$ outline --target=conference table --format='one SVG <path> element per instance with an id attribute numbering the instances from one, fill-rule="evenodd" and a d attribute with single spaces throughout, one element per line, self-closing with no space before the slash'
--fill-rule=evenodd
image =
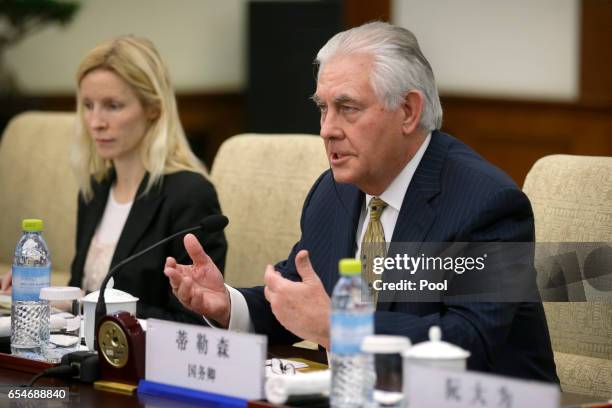
<path id="1" fill-rule="evenodd" d="M 32 401 L 11 399 L 4 393 L 0 393 L 0 407 L 8 406 L 15 407 L 98 407 L 102 408 L 145 407 L 153 408 L 172 407 L 180 408 L 205 407 L 218 407 L 218 405 L 208 405 L 200 403 L 188 403 L 175 400 L 139 394 L 127 395 L 95 389 L 92 384 L 85 384 L 74 381 L 68 381 L 63 379 L 41 378 L 36 382 L 36 386 L 68 387 L 70 397 L 66 400 L 40 400 Z M 318 362 L 325 362 L 325 353 L 315 350 L 311 350 L 287 346 L 270 346 L 270 353 L 274 356 L 281 356 L 287 358 L 296 357 Z M 34 374 L 0 366 L 0 386 L 14 385 L 16 386 L 28 383 Z M 597 402 L 602 400 L 592 397 L 569 393 L 562 393 L 561 400 L 561 407 L 572 407 L 584 404 Z M 264 401 L 248 401 L 248 408 L 279 408 L 279 405 L 270 404 Z M 318 403 L 298 406 L 316 408 L 328 406 L 327 404 Z"/>

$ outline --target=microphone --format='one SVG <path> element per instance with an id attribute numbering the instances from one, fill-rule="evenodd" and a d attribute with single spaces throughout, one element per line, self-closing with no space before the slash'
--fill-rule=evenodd
<path id="1" fill-rule="evenodd" d="M 116 275 L 118 270 L 124 265 L 145 254 L 157 247 L 179 236 L 202 229 L 205 232 L 211 233 L 220 231 L 228 225 L 229 221 L 226 216 L 219 214 L 215 214 L 203 218 L 198 225 L 179 231 L 136 253 L 123 260 L 110 269 L 100 287 L 99 294 L 95 312 L 94 339 L 98 338 L 96 331 L 100 319 L 106 315 L 106 305 L 104 295 L 106 287 L 110 279 Z"/>

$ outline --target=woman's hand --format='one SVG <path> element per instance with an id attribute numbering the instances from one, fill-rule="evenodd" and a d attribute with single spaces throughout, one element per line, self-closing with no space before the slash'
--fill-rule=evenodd
<path id="1" fill-rule="evenodd" d="M 0 294 L 2 294 L 6 295 L 11 294 L 12 288 L 12 271 L 9 270 L 8 272 L 3 275 L 0 284 Z"/>

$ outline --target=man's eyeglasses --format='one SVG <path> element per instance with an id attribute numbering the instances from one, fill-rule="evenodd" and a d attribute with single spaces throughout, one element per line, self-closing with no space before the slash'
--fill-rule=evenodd
<path id="1" fill-rule="evenodd" d="M 295 366 L 290 363 L 284 363 L 281 359 L 273 358 L 266 363 L 266 367 L 271 367 L 271 369 L 274 374 L 289 375 L 294 375 L 296 372 Z"/>

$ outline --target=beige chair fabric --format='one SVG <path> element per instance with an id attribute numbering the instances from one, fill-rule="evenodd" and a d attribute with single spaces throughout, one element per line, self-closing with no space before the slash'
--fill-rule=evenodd
<path id="1" fill-rule="evenodd" d="M 29 112 L 17 116 L 9 123 L 0 141 L 0 196 L 0 276 L 9 270 L 16 244 L 21 234 L 21 219 L 26 218 L 42 218 L 45 224 L 44 236 L 49 246 L 52 258 L 52 284 L 57 285 L 66 285 L 69 279 L 69 271 L 74 252 L 77 193 L 77 185 L 69 164 L 69 153 L 73 138 L 75 117 L 74 113 L 53 113 Z"/>
<path id="2" fill-rule="evenodd" d="M 211 171 L 211 178 L 216 187 L 223 212 L 229 217 L 230 223 L 225 231 L 228 242 L 228 252 L 225 270 L 226 282 L 237 287 L 247 287 L 263 283 L 264 266 L 284 260 L 300 235 L 300 215 L 305 197 L 316 179 L 329 166 L 321 138 L 310 135 L 267 135 L 245 134 L 232 137 L 223 143 L 216 156 Z"/>
<path id="3" fill-rule="evenodd" d="M 535 217 L 536 237 L 537 242 L 612 242 L 612 157 L 598 157 L 555 155 L 545 157 L 536 162 L 525 179 L 524 190 L 532 202 Z M 572 302 L 566 303 L 548 302 L 544 304 L 552 340 L 558 374 L 564 391 L 591 395 L 608 398 L 612 398 L 612 296 L 605 301 Z"/>

